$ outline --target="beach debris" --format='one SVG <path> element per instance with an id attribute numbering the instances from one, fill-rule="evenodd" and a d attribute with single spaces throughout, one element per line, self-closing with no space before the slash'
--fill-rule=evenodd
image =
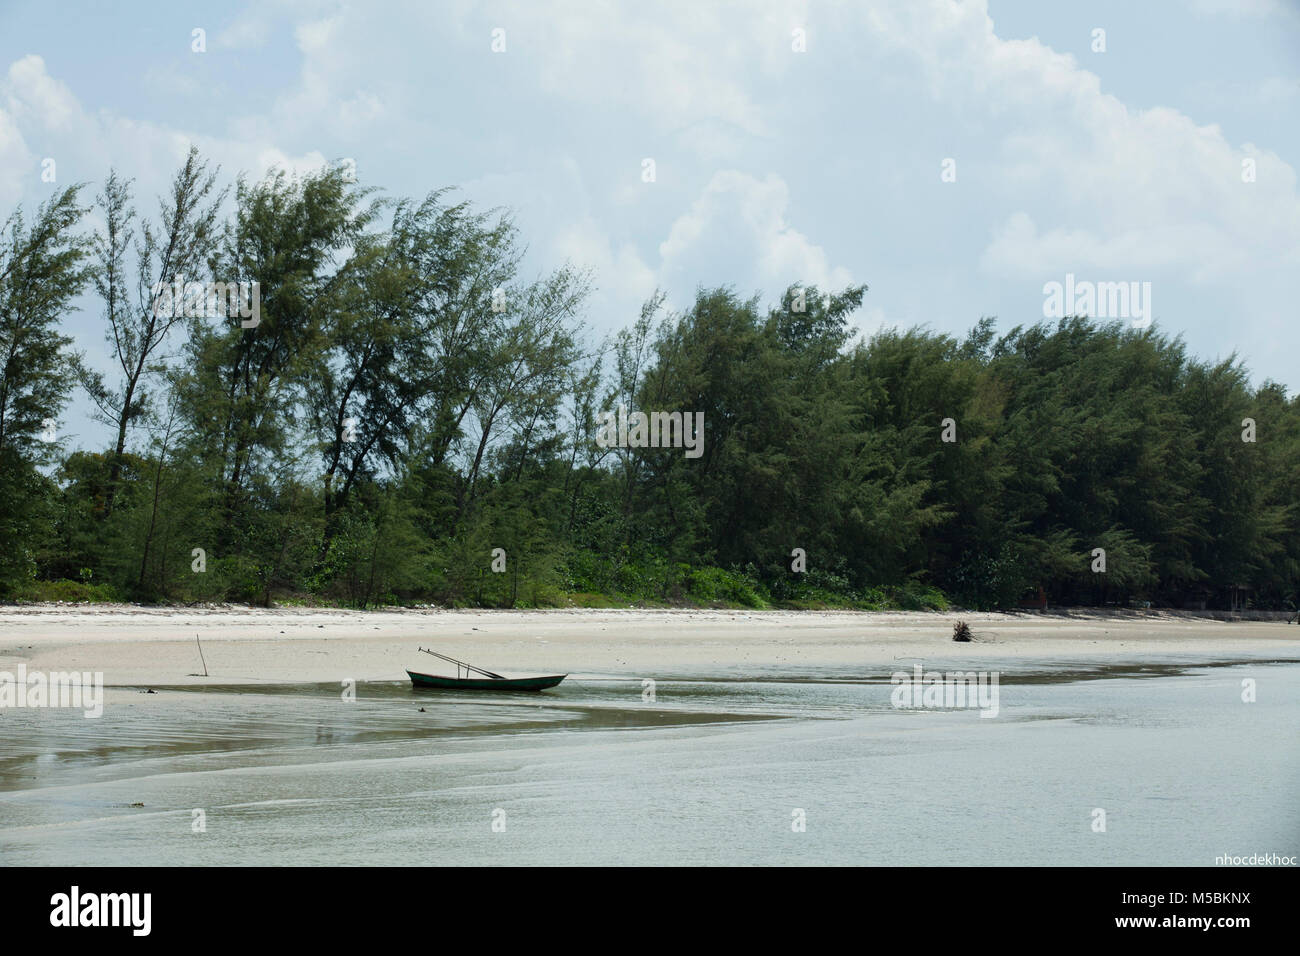
<path id="1" fill-rule="evenodd" d="M 970 642 L 973 640 L 971 631 L 967 623 L 959 620 L 954 626 L 953 631 L 953 641 L 960 642 Z"/>

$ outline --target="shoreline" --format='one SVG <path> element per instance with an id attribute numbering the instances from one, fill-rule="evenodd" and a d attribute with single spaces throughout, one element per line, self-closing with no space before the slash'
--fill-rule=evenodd
<path id="1" fill-rule="evenodd" d="M 953 617 L 1022 620 L 1047 619 L 1168 620 L 1187 621 L 1200 620 L 1226 622 L 1294 622 L 1298 612 L 1285 610 L 1204 610 L 1102 606 L 1067 606 L 991 611 L 980 611 L 954 607 L 944 611 L 890 609 L 769 607 L 760 609 L 740 606 L 638 605 L 607 607 L 570 606 L 566 607 L 506 608 L 447 607 L 442 605 L 378 606 L 362 609 L 325 605 L 274 604 L 269 607 L 242 603 L 147 604 L 124 602 L 73 601 L 0 602 L 0 623 L 6 618 L 68 613 L 91 616 L 130 614 L 143 616 L 237 614 L 272 616 L 299 616 L 345 614 L 365 616 L 388 615 L 483 614 L 593 614 L 608 613 L 794 615 L 848 615 L 870 617 L 917 615 L 928 618 Z"/>
<path id="2" fill-rule="evenodd" d="M 1290 853 L 1296 834 L 1294 733 L 1300 678 L 1300 627 L 1149 617 L 964 614 L 978 643 L 952 642 L 953 615 L 910 613 L 575 611 L 382 613 L 224 610 L 85 613 L 58 608 L 41 613 L 0 614 L 0 670 L 101 671 L 104 683 L 99 720 L 69 707 L 0 709 L 9 755 L 0 765 L 0 854 L 10 863 L 34 865 L 289 865 L 376 858 L 388 864 L 427 866 L 434 846 L 441 861 L 513 864 L 695 863 L 950 864 L 953 848 L 997 864 L 1049 865 L 1063 858 L 1092 865 L 1194 865 L 1225 849 L 1262 846 Z M 419 669 L 421 644 L 499 671 L 572 671 L 572 680 L 541 694 L 422 693 L 412 689 L 402 668 Z M 984 670 L 1000 678 L 997 720 L 967 708 L 896 706 L 891 673 Z M 1098 805 L 1114 812 L 1119 839 L 1098 839 L 1086 813 Z M 811 824 L 804 835 L 787 839 L 791 808 L 806 808 Z M 510 843 L 488 827 L 498 811 L 510 814 Z M 196 807 L 206 814 L 208 837 L 191 829 Z M 1260 687 L 1257 703 L 1242 698 L 1247 678 Z M 211 676 L 201 673 L 197 633 Z"/>
<path id="3" fill-rule="evenodd" d="M 675 679 L 744 673 L 767 678 L 878 673 L 923 660 L 963 662 L 963 666 L 1092 666 L 1107 662 L 1281 659 L 1300 660 L 1300 627 L 1282 622 L 1223 621 L 1195 612 L 1089 610 L 1055 613 L 644 609 L 443 610 L 439 609 L 364 611 L 314 608 L 146 608 L 117 605 L 48 605 L 0 609 L 0 669 L 102 671 L 106 685 L 115 686 L 399 680 L 425 662 L 415 648 L 426 645 L 502 673 L 542 672 Z M 977 639 L 972 644 L 951 641 L 952 625 L 959 618 L 969 623 Z"/>

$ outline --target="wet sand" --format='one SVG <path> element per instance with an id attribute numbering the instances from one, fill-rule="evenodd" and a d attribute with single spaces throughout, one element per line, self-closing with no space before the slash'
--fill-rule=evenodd
<path id="1" fill-rule="evenodd" d="M 0 670 L 102 670 L 107 687 L 101 718 L 64 708 L 0 710 L 0 865 L 949 864 L 1213 865 L 1217 854 L 1300 852 L 1300 743 L 1300 628 L 1277 623 L 1230 623 L 1173 617 L 965 615 L 979 642 L 951 642 L 953 615 L 706 611 L 388 612 L 109 609 L 53 607 L 0 612 Z M 916 666 L 1000 673 L 1000 709 L 994 720 L 969 709 L 896 709 L 889 675 Z M 416 691 L 402 670 L 439 663 L 414 649 L 423 644 L 497 670 L 571 671 L 562 686 L 540 694 Z M 200 635 L 210 676 L 202 678 L 195 633 Z"/>
<path id="2" fill-rule="evenodd" d="M 735 677 L 861 676 L 915 660 L 1110 662 L 1298 655 L 1300 627 L 1279 622 L 1225 622 L 1187 616 L 1080 613 L 1068 616 L 964 614 L 978 640 L 967 645 L 950 640 L 957 614 L 696 610 L 398 611 L 366 612 L 300 609 L 172 609 L 58 605 L 0 609 L 0 669 L 12 670 L 20 661 L 31 669 L 101 671 L 108 685 L 358 681 L 400 680 L 406 668 L 438 671 L 442 664 L 415 649 L 423 645 L 501 673 L 564 673 L 668 678 Z"/>

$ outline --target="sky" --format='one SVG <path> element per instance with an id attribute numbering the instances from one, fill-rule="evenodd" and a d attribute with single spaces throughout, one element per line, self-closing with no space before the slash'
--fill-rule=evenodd
<path id="1" fill-rule="evenodd" d="M 77 181 L 98 189 L 111 166 L 132 177 L 142 207 L 150 210 L 193 143 L 231 179 L 281 165 L 294 172 L 351 159 L 361 182 L 400 198 L 451 186 L 477 205 L 510 208 L 529 250 L 525 270 L 538 275 L 567 262 L 590 269 L 596 287 L 583 317 L 594 339 L 630 324 L 656 288 L 681 310 L 698 287 L 725 284 L 771 303 L 791 283 L 870 287 L 852 323 L 862 336 L 891 325 L 962 334 L 987 315 L 1003 330 L 1044 320 L 1045 284 L 1064 281 L 1148 283 L 1155 324 L 1205 360 L 1239 356 L 1257 384 L 1269 379 L 1300 391 L 1300 186 L 1300 0 L 1206 0 L 1044 3 L 1027 0 L 891 0 L 848 2 L 365 2 L 262 0 L 250 3 L 50 3 L 0 0 L 0 219 Z M 109 367 L 100 306 L 87 296 L 65 326 L 93 366 Z M 62 418 L 63 435 L 82 447 L 102 447 L 108 431 L 87 419 L 88 400 L 78 395 Z"/>

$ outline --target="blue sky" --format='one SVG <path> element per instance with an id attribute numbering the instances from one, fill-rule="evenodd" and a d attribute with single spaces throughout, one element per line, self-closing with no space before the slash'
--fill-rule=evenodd
<path id="1" fill-rule="evenodd" d="M 643 299 L 658 286 L 680 308 L 700 285 L 728 284 L 773 298 L 790 282 L 871 286 L 855 324 L 865 335 L 883 326 L 920 324 L 960 334 L 988 314 L 1004 329 L 1042 319 L 1045 283 L 1065 279 L 1150 282 L 1155 321 L 1203 358 L 1239 353 L 1255 375 L 1300 389 L 1296 279 L 1300 274 L 1300 5 L 1292 0 L 1206 0 L 1070 3 L 926 0 L 845 3 L 347 2 L 264 0 L 246 5 L 207 3 L 65 4 L 0 0 L 0 216 L 74 181 L 99 185 L 111 164 L 133 177 L 150 207 L 192 142 L 231 175 L 352 158 L 362 181 L 401 197 L 453 185 L 478 204 L 510 207 L 529 247 L 528 269 L 539 272 L 568 260 L 591 269 L 596 287 L 585 318 L 595 337 L 632 322 Z M 96 302 L 68 323 L 92 363 L 107 359 Z M 104 444 L 80 397 L 64 416 L 79 445 Z M 58 163 L 55 185 L 40 180 L 45 157 Z M 193 29 L 205 30 L 206 52 L 191 51 Z M 956 182 L 941 181 L 942 163 L 955 159 Z M 1245 159 L 1255 163 L 1255 182 L 1241 181 Z M 655 162 L 655 182 L 642 181 L 646 158 Z M 1105 31 L 1105 52 L 1092 51 L 1097 28 Z M 496 29 L 504 30 L 505 51 L 492 51 Z M 794 50 L 796 29 L 806 31 L 805 52 Z"/>

